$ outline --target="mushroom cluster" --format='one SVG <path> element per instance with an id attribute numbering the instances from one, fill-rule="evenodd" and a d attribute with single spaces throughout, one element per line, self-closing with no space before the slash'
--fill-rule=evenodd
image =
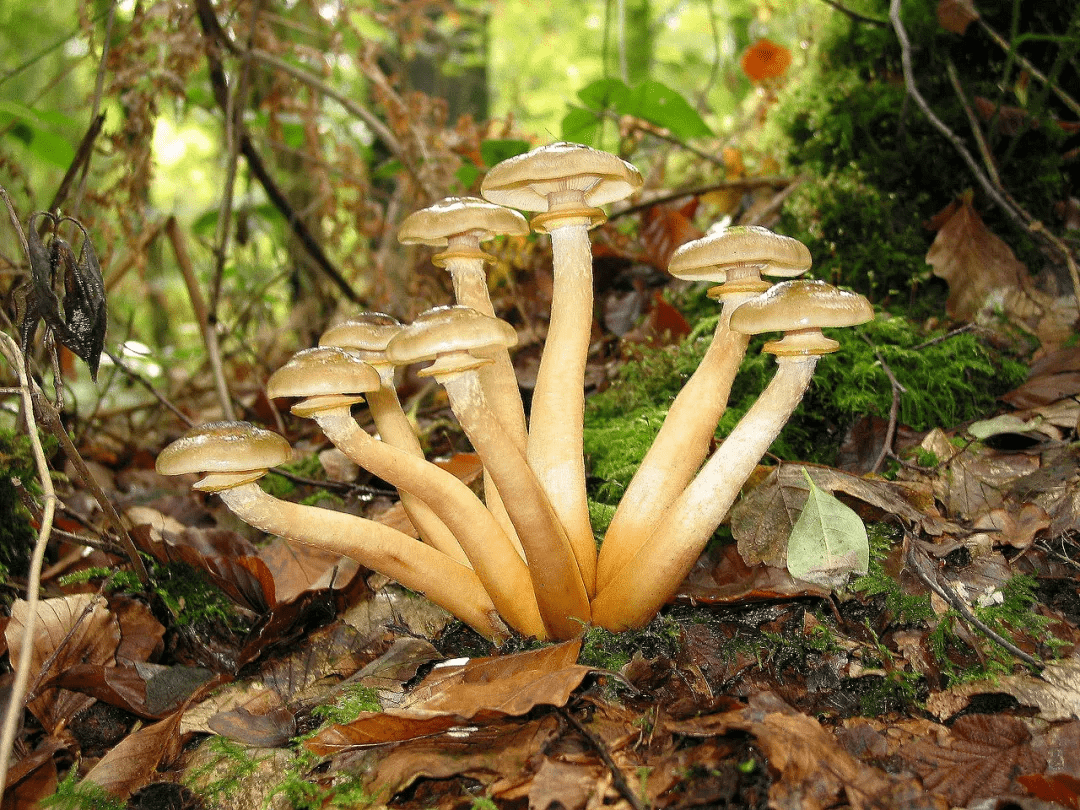
<path id="1" fill-rule="evenodd" d="M 267 396 L 296 398 L 292 413 L 315 421 L 330 441 L 357 464 L 396 487 L 421 540 L 355 515 L 275 499 L 254 482 L 290 456 L 290 445 L 278 435 L 239 421 L 199 426 L 161 451 L 156 467 L 163 474 L 201 473 L 193 488 L 218 494 L 239 518 L 265 532 L 346 555 L 424 595 L 494 641 L 516 632 L 542 639 L 567 639 L 593 624 L 617 631 L 642 626 L 672 597 L 755 467 L 801 400 L 820 356 L 839 347 L 820 330 L 865 322 L 874 316 L 867 299 L 818 281 L 788 280 L 773 285 L 761 277 L 794 277 L 810 269 L 811 257 L 803 244 L 760 227 L 732 227 L 679 247 L 668 268 L 678 278 L 715 282 L 709 293 L 723 308 L 704 361 L 673 402 L 661 430 L 622 499 L 598 551 L 589 521 L 583 449 L 584 377 L 593 314 L 590 230 L 606 220 L 599 206 L 628 197 L 643 184 L 637 169 L 615 156 L 579 145 L 558 143 L 510 159 L 492 168 L 482 183 L 483 198 L 449 198 L 405 218 L 399 240 L 442 248 L 432 261 L 451 273 L 457 304 L 427 311 L 406 326 L 386 314 L 366 313 L 327 330 L 317 347 L 301 351 L 268 379 Z M 492 260 L 480 243 L 499 235 L 526 235 L 530 225 L 515 209 L 535 212 L 530 227 L 552 238 L 553 309 L 527 421 L 509 355 L 518 338 L 511 325 L 495 317 L 483 265 Z M 394 391 L 395 367 L 430 361 L 419 373 L 443 385 L 453 412 L 484 466 L 484 500 L 455 477 L 427 459 Z M 782 332 L 763 349 L 778 358 L 775 378 L 711 457 L 708 451 L 751 334 Z M 379 438 L 358 424 L 351 408 L 367 400 Z"/>

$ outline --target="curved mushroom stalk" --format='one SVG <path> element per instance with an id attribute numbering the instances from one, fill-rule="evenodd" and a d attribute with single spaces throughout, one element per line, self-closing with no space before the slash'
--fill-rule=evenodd
<path id="1" fill-rule="evenodd" d="M 348 514 L 276 499 L 266 493 L 254 482 L 218 492 L 229 509 L 247 523 L 262 531 L 349 557 L 419 593 L 471 626 L 480 634 L 494 641 L 504 641 L 509 634 L 484 588 L 473 571 L 455 562 L 440 552 L 388 526 Z"/>
<path id="2" fill-rule="evenodd" d="M 711 281 L 720 285 L 709 289 L 709 296 L 720 301 L 723 309 L 712 340 L 699 366 L 675 398 L 658 433 L 622 498 L 606 533 L 597 560 L 597 591 L 610 583 L 613 575 L 645 542 L 663 513 L 688 485 L 707 456 L 715 430 L 726 409 L 731 386 L 746 350 L 749 336 L 730 329 L 731 312 L 771 287 L 761 276 L 793 277 L 804 273 L 811 266 L 811 254 L 801 242 L 755 226 L 735 226 L 680 246 L 673 255 L 668 270 L 676 278 L 692 281 Z"/>
<path id="3" fill-rule="evenodd" d="M 806 391 L 820 355 L 835 351 L 840 345 L 822 334 L 821 327 L 853 326 L 873 318 L 873 308 L 864 297 L 813 280 L 780 283 L 764 294 L 744 303 L 731 314 L 730 329 L 746 334 L 783 330 L 785 338 L 764 344 L 763 351 L 777 355 L 778 368 L 774 378 L 682 494 L 668 508 L 647 539 L 629 561 L 615 571 L 609 584 L 599 593 L 593 603 L 594 622 L 615 631 L 644 625 L 676 590 L 721 522 L 757 463 L 780 432 Z"/>
<path id="4" fill-rule="evenodd" d="M 544 640 L 547 636 L 527 567 L 495 519 L 468 487 L 450 473 L 423 459 L 418 459 L 381 443 L 366 433 L 356 422 L 346 408 L 314 412 L 312 416 L 324 433 L 338 448 L 359 465 L 428 505 L 460 542 L 476 573 L 499 613 L 509 625 L 522 634 Z"/>
<path id="5" fill-rule="evenodd" d="M 645 625 L 675 592 L 728 512 L 743 485 L 796 408 L 811 379 L 818 356 L 780 359 L 780 365 L 774 378 L 690 484 L 665 512 L 645 542 L 612 576 L 610 582 L 595 598 L 592 605 L 594 623 L 616 632 Z"/>
<path id="6" fill-rule="evenodd" d="M 419 458 L 425 457 L 419 440 L 401 406 L 394 384 L 394 367 L 385 356 L 385 345 L 402 328 L 397 319 L 383 313 L 367 312 L 329 328 L 320 338 L 320 347 L 335 347 L 357 352 L 378 373 L 381 384 L 379 388 L 365 392 L 365 397 L 380 437 L 388 444 Z M 422 540 L 463 565 L 471 565 L 465 553 L 451 531 L 423 501 L 406 492 L 399 492 L 401 505 Z"/>
<path id="7" fill-rule="evenodd" d="M 605 216 L 598 206 L 627 197 L 643 184 L 638 170 L 616 156 L 575 144 L 557 143 L 501 162 L 488 172 L 482 184 L 482 196 L 493 202 L 539 213 L 531 220 L 534 230 L 551 234 L 554 276 L 551 319 L 532 399 L 527 457 L 568 536 L 589 595 L 595 592 L 596 547 L 589 521 L 583 453 L 584 376 L 593 318 L 592 259 L 588 230 L 603 223 Z"/>
<path id="8" fill-rule="evenodd" d="M 445 555 L 388 526 L 351 515 L 280 500 L 266 494 L 255 482 L 271 468 L 290 459 L 291 448 L 283 437 L 244 422 L 222 422 L 200 425 L 163 449 L 156 460 L 157 471 L 164 475 L 199 473 L 204 476 L 192 488 L 218 493 L 233 512 L 247 523 L 266 532 L 339 553 L 400 582 L 404 586 L 424 594 L 487 637 L 501 641 L 508 633 L 475 573 Z"/>
<path id="9" fill-rule="evenodd" d="M 542 617 L 552 637 L 556 639 L 566 639 L 579 635 L 590 620 L 589 597 L 569 541 L 541 486 L 524 458 L 511 443 L 494 415 L 485 405 L 482 389 L 474 372 L 460 371 L 446 374 L 435 372 L 436 378 L 446 389 L 452 408 L 462 427 L 504 496 L 507 509 L 525 551 L 528 568 Z"/>
<path id="10" fill-rule="evenodd" d="M 488 510 L 459 479 L 435 465 L 377 440 L 367 434 L 351 416 L 351 406 L 362 399 L 361 394 L 382 389 L 378 374 L 354 352 L 334 347 L 324 346 L 299 352 L 267 380 L 267 395 L 303 397 L 291 410 L 298 416 L 313 418 L 333 444 L 362 467 L 380 477 L 432 510 L 433 515 L 456 537 L 499 612 L 514 627 L 527 635 L 545 636 L 544 630 L 525 564 Z"/>
<path id="11" fill-rule="evenodd" d="M 396 362 L 409 363 L 435 359 L 435 364 L 421 371 L 420 376 L 432 376 L 445 387 L 454 413 L 503 496 L 507 510 L 524 550 L 541 615 L 552 637 L 568 638 L 578 634 L 589 620 L 588 595 L 566 534 L 534 473 L 486 403 L 477 369 L 490 361 L 470 353 L 497 343 L 512 345 L 517 339 L 511 325 L 464 307 L 441 307 L 422 314 L 388 345 L 388 353 Z"/>

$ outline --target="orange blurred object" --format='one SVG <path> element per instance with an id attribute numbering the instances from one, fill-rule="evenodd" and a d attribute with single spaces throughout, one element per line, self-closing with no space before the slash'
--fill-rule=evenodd
<path id="1" fill-rule="evenodd" d="M 783 46 L 764 38 L 758 38 L 744 53 L 741 59 L 741 68 L 751 81 L 761 81 L 782 76 L 786 72 L 792 61 L 791 52 Z"/>

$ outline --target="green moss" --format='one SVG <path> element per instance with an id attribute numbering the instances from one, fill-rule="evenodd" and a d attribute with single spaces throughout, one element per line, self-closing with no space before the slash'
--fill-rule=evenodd
<path id="1" fill-rule="evenodd" d="M 892 526 L 880 523 L 870 523 L 867 527 L 870 544 L 870 564 L 867 574 L 854 580 L 849 587 L 854 592 L 870 596 L 884 596 L 888 624 L 904 626 L 922 624 L 933 618 L 934 614 L 928 595 L 910 595 L 903 592 L 898 581 L 886 573 L 883 563 L 893 543 L 898 541 L 899 530 Z"/>
<path id="2" fill-rule="evenodd" d="M 1021 383 L 1026 378 L 1026 366 L 981 343 L 974 333 L 963 333 L 923 346 L 938 333 L 925 333 L 905 318 L 883 316 L 854 330 L 827 330 L 842 345 L 838 352 L 821 358 L 811 388 L 770 451 L 782 459 L 832 463 L 845 432 L 862 415 L 887 417 L 892 401 L 891 383 L 877 356 L 883 359 L 906 390 L 900 396 L 899 422 L 920 430 L 953 425 L 982 416 L 994 408 L 996 397 Z M 708 321 L 680 345 L 644 351 L 640 358 L 627 363 L 609 389 L 588 399 L 584 446 L 594 480 L 591 495 L 598 503 L 616 505 L 655 437 L 672 400 L 693 372 L 708 346 L 712 323 Z M 773 358 L 760 352 L 764 337 L 753 340 L 733 385 L 728 407 L 717 430 L 718 441 L 731 431 L 767 385 L 776 368 Z"/>
<path id="3" fill-rule="evenodd" d="M 243 780 L 253 775 L 258 768 L 259 760 L 252 756 L 246 746 L 221 736 L 213 736 L 205 744 L 210 755 L 206 762 L 195 768 L 188 775 L 188 784 L 213 806 L 218 806 L 225 800 L 235 795 L 242 785 Z M 200 785 L 203 779 L 215 773 L 219 774 L 216 779 Z"/>
<path id="4" fill-rule="evenodd" d="M 375 689 L 358 685 L 352 685 L 335 695 L 332 703 L 315 707 L 311 712 L 314 716 L 329 723 L 338 724 L 346 724 L 351 722 L 364 712 L 379 712 L 382 708 Z"/>
<path id="5" fill-rule="evenodd" d="M 288 464 L 282 465 L 278 469 L 296 476 L 311 480 L 320 480 L 325 478 L 325 474 L 317 454 L 313 453 Z M 288 478 L 272 470 L 260 480 L 260 486 L 275 498 L 288 499 L 295 493 L 297 485 Z"/>
<path id="6" fill-rule="evenodd" d="M 209 623 L 219 623 L 238 633 L 246 632 L 249 624 L 241 615 L 232 601 L 223 591 L 212 583 L 198 570 L 183 562 L 171 562 L 166 564 L 154 564 L 151 571 L 152 593 L 157 596 L 172 615 L 174 621 L 179 627 Z"/>
<path id="7" fill-rule="evenodd" d="M 119 592 L 135 593 L 141 591 L 142 587 L 135 572 L 102 566 L 103 567 L 92 567 L 61 576 L 58 581 L 64 587 L 96 581 L 108 582 L 107 589 L 108 593 Z"/>
<path id="8" fill-rule="evenodd" d="M 578 662 L 584 665 L 617 672 L 630 661 L 635 653 L 639 652 L 646 658 L 666 657 L 673 658 L 677 653 L 682 634 L 681 627 L 675 619 L 665 614 L 660 614 L 642 629 L 615 633 L 596 627 L 587 628 Z"/>
<path id="9" fill-rule="evenodd" d="M 124 810 L 126 803 L 109 793 L 99 785 L 84 780 L 80 781 L 77 776 L 77 768 L 72 768 L 64 779 L 58 785 L 55 794 L 40 801 L 40 808 L 51 808 L 55 810 Z"/>

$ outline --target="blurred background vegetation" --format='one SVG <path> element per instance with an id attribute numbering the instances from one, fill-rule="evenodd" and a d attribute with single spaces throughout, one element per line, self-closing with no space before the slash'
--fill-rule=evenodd
<path id="1" fill-rule="evenodd" d="M 760 223 L 808 242 L 818 277 L 864 292 L 880 307 L 919 324 L 944 317 L 946 287 L 923 261 L 934 234 L 924 224 L 965 190 L 976 188 L 975 206 L 1033 272 L 1064 278 L 1064 263 L 981 195 L 970 171 L 906 93 L 898 41 L 885 0 L 609 0 L 535 2 L 503 0 L 190 0 L 52 3 L 7 0 L 0 9 L 0 178 L 24 223 L 34 210 L 58 210 L 85 223 L 101 257 L 111 312 L 107 348 L 199 422 L 225 410 L 206 347 L 220 351 L 232 407 L 241 416 L 259 415 L 261 381 L 293 351 L 311 344 L 331 321 L 368 308 L 405 318 L 450 299 L 448 282 L 420 249 L 399 247 L 395 228 L 404 216 L 449 194 L 475 194 L 488 166 L 536 145 L 566 138 L 615 151 L 635 163 L 647 178 L 645 192 L 597 234 L 597 293 L 637 293 L 647 316 L 654 287 L 679 306 L 691 323 L 712 313 L 701 292 L 670 285 L 661 272 L 672 248 L 721 221 Z M 950 31 L 941 16 L 971 4 L 904 1 L 900 12 L 912 44 L 916 82 L 935 113 L 974 150 L 972 110 L 1005 189 L 1052 233 L 1075 238 L 1078 120 L 1080 9 L 1076 4 L 978 0 L 979 20 Z M 544 243 L 532 238 L 501 243 L 493 284 L 503 314 L 523 330 L 524 352 L 542 331 Z M 122 415 L 134 436 L 161 407 L 157 398 L 106 359 L 103 386 L 91 390 L 81 367 L 70 368 L 71 409 Z M 11 228 L 0 228 L 0 259 L 7 321 L 16 320 L 14 291 L 27 270 Z"/>

